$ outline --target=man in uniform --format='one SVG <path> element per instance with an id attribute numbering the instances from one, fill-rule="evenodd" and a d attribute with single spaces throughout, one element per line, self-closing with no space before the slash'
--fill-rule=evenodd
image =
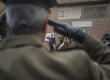
<path id="1" fill-rule="evenodd" d="M 6 5 L 6 11 L 7 23 L 13 35 L 11 37 L 4 40 L 0 47 L 0 80 L 95 80 L 110 79 L 110 49 L 105 45 L 91 35 L 89 35 L 86 31 L 79 28 L 74 28 L 67 24 L 63 24 L 55 22 L 50 20 L 48 22 L 49 11 L 50 13 L 49 8 L 50 8 L 56 5 L 56 1 L 54 0 L 2 0 Z M 87 52 L 83 50 L 79 49 L 71 50 L 66 51 L 54 52 L 51 54 L 45 50 L 43 46 L 42 45 L 42 41 L 43 43 L 45 37 L 47 25 L 47 23 L 52 26 L 53 26 L 56 32 L 75 39 L 87 49 Z M 98 65 L 95 65 L 92 61 L 92 59 L 98 63 Z"/>
<path id="2" fill-rule="evenodd" d="M 110 46 L 110 35 L 109 34 L 105 34 L 103 37 L 103 41 L 109 48 Z"/>
<path id="3" fill-rule="evenodd" d="M 53 38 L 53 34 L 52 33 L 50 38 L 48 35 L 47 39 L 49 39 L 49 41 L 50 51 L 53 51 L 55 47 L 56 41 L 54 37 Z"/>

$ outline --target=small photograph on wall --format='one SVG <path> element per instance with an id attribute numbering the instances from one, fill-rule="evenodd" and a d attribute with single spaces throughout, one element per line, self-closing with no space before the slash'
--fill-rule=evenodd
<path id="1" fill-rule="evenodd" d="M 48 41 L 50 40 L 46 38 L 48 37 L 51 37 L 52 34 L 54 38 L 54 33 L 47 33 L 45 37 L 44 41 Z"/>

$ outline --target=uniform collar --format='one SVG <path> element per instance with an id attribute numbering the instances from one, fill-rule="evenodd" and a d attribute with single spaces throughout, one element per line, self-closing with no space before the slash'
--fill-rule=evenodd
<path id="1" fill-rule="evenodd" d="M 15 36 L 7 38 L 3 41 L 0 47 L 0 49 L 2 49 L 14 47 L 18 47 L 22 46 L 33 45 L 42 47 L 42 43 L 41 42 L 38 38 L 37 36 L 31 35 L 23 35 L 21 36 Z"/>

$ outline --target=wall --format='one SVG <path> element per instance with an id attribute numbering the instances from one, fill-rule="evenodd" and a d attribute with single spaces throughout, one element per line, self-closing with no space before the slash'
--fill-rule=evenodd
<path id="1" fill-rule="evenodd" d="M 86 31 L 93 33 L 91 34 L 95 36 L 99 39 L 103 38 L 102 37 L 105 33 L 109 33 L 110 35 L 110 29 L 109 25 L 110 27 L 110 21 L 109 23 L 110 19 L 110 3 L 106 4 L 98 4 L 84 5 L 86 4 L 82 5 L 75 5 L 65 6 L 55 7 L 51 9 L 51 12 L 50 19 L 57 21 L 61 23 L 67 23 L 71 25 L 72 25 L 72 22 L 79 21 L 92 21 L 92 25 L 90 28 L 89 26 L 84 28 L 84 27 L 81 28 L 88 30 Z M 97 17 L 96 19 L 96 17 L 92 18 L 85 18 L 85 16 L 84 9 L 87 8 L 100 7 L 102 6 L 106 6 L 107 8 L 107 12 L 106 16 L 101 17 Z M 67 14 L 66 19 L 59 20 L 58 15 L 58 10 L 63 8 L 64 9 L 70 10 L 70 13 L 73 13 L 75 14 L 74 11 L 72 12 L 71 9 L 81 9 L 81 13 L 80 17 L 79 17 L 76 19 L 72 18 L 74 19 L 70 19 L 68 18 L 73 17 L 71 14 L 70 16 L 68 12 L 65 14 Z M 58 0 L 59 2 L 59 4 L 67 3 L 71 3 L 77 1 L 75 2 L 82 1 L 80 2 L 85 1 L 92 1 L 90 0 Z M 56 33 L 53 31 L 53 27 L 48 26 L 47 33 L 52 33 L 54 32 L 55 34 L 55 36 L 57 44 L 59 43 L 59 39 L 57 38 L 61 35 Z M 0 18 L 1 16 L 5 10 L 5 6 L 0 2 Z M 48 42 L 45 42 L 43 43 L 45 47 L 49 50 Z M 78 16 L 77 15 L 75 16 L 74 17 Z M 70 17 L 67 16 L 69 15 Z"/>
<path id="2" fill-rule="evenodd" d="M 110 35 L 110 21 L 109 23 L 110 19 L 110 3 L 106 4 L 99 4 L 85 5 L 74 5 L 68 6 L 64 7 L 66 6 L 60 7 L 55 7 L 52 9 L 51 10 L 50 20 L 51 19 L 61 23 L 67 23 L 71 25 L 72 25 L 72 22 L 79 21 L 92 21 L 92 26 L 90 27 L 81 27 L 86 30 L 88 30 L 86 31 L 93 33 L 91 34 L 95 36 L 100 40 L 105 33 L 109 33 Z M 81 17 L 78 19 L 65 19 L 59 20 L 58 17 L 58 10 L 62 8 L 65 9 L 65 8 L 69 9 L 72 8 L 76 9 L 74 8 L 80 8 L 81 10 Z M 107 8 L 105 16 L 99 17 L 85 18 L 84 9 L 87 8 L 91 7 L 89 8 L 94 7 L 100 7 L 103 6 L 101 7 L 106 6 Z M 53 28 L 49 26 L 48 25 L 47 33 L 49 33 L 54 32 L 55 33 L 55 36 L 57 44 L 59 43 L 59 41 L 58 37 L 61 36 L 53 31 Z M 44 42 L 44 47 L 45 45 L 48 50 L 49 50 L 48 42 Z M 63 0 L 58 0 L 61 1 Z M 66 0 L 64 0 L 66 1 L 68 1 Z M 69 1 L 71 0 L 68 0 Z"/>
<path id="3" fill-rule="evenodd" d="M 104 1 L 102 0 L 58 0 L 56 1 L 60 4 L 65 3 L 71 3 L 76 2 L 80 2 L 93 1 Z"/>
<path id="4" fill-rule="evenodd" d="M 0 4 L 0 18 L 5 12 L 5 6 L 1 1 Z"/>

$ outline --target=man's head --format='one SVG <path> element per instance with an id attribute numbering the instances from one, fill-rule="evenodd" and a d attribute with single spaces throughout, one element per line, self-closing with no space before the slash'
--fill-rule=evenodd
<path id="1" fill-rule="evenodd" d="M 8 5 L 6 8 L 6 12 L 7 22 L 9 26 L 12 30 L 12 34 L 16 35 L 29 34 L 36 34 L 36 35 L 40 33 L 41 31 L 42 33 L 43 28 L 47 25 L 48 15 L 49 17 L 49 12 L 47 11 L 43 8 L 38 6 L 26 4 L 15 4 L 11 5 Z"/>
<path id="2" fill-rule="evenodd" d="M 107 43 L 105 44 L 110 43 L 110 35 L 109 34 L 105 34 L 103 37 L 103 42 Z"/>
<path id="3" fill-rule="evenodd" d="M 55 6 L 55 4 L 52 5 L 47 2 L 57 1 L 55 0 L 21 0 L 23 1 L 19 0 L 3 0 L 3 3 L 4 1 L 7 5 L 6 7 L 6 11 L 7 23 L 8 25 L 11 29 L 13 35 L 21 35 L 30 34 L 30 35 L 32 34 L 40 36 L 41 39 L 43 39 L 45 35 L 46 31 L 47 24 L 49 15 L 49 8 Z"/>
<path id="4" fill-rule="evenodd" d="M 53 37 L 53 34 L 51 34 L 51 37 Z"/>

